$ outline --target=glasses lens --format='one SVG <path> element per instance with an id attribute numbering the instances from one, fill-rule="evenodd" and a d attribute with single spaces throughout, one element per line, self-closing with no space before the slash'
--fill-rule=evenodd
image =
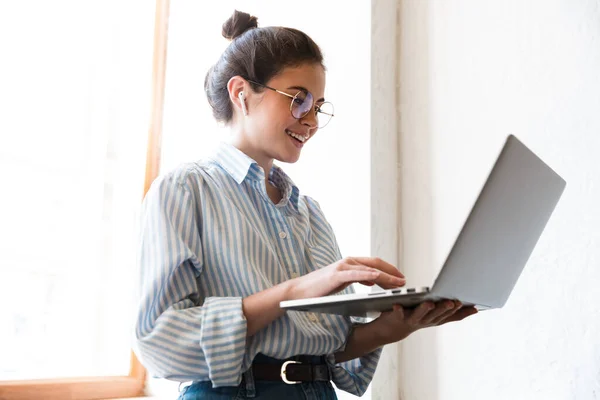
<path id="1" fill-rule="evenodd" d="M 310 92 L 300 91 L 294 97 L 292 101 L 291 107 L 291 111 L 293 116 L 298 119 L 302 118 L 308 114 L 311 109 L 313 105 L 313 97 Z"/>
<path id="2" fill-rule="evenodd" d="M 334 109 L 332 103 L 328 102 L 324 102 L 318 107 L 317 112 L 318 126 L 320 129 L 326 126 L 331 120 L 334 114 Z"/>

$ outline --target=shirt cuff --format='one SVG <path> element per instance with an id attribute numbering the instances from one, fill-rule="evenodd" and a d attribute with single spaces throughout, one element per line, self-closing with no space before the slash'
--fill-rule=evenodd
<path id="1" fill-rule="evenodd" d="M 361 357 L 345 362 L 336 364 L 334 354 L 327 354 L 326 361 L 329 367 L 333 381 L 338 388 L 357 396 L 362 396 L 366 391 L 373 378 L 381 353 L 382 349 L 380 348 Z"/>
<path id="2" fill-rule="evenodd" d="M 200 340 L 200 345 L 203 351 L 208 369 L 208 374 L 213 387 L 230 386 L 237 386 L 241 381 L 241 368 L 246 346 L 247 324 L 242 308 L 242 297 L 208 297 L 202 307 L 203 311 L 202 318 Z"/>

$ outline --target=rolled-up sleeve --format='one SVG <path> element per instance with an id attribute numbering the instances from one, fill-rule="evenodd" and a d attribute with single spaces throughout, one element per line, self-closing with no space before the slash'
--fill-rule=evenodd
<path id="1" fill-rule="evenodd" d="M 200 235 L 202 219 L 198 205 L 198 192 L 191 190 L 184 177 L 169 175 L 155 180 L 143 202 L 138 263 L 141 277 L 140 299 L 135 328 L 135 350 L 142 363 L 153 376 L 181 381 L 196 380 L 211 380 L 214 387 L 233 386 L 240 384 L 242 363 L 245 351 L 247 327 L 243 313 L 241 297 L 206 297 L 200 292 L 198 282 L 202 275 L 203 263 L 202 241 Z"/>
<path id="2" fill-rule="evenodd" d="M 341 363 L 335 363 L 335 358 L 334 354 L 329 354 L 326 358 L 332 375 L 333 381 L 338 388 L 357 396 L 362 396 L 366 391 L 373 378 L 381 353 L 382 349 L 380 348 L 359 358 Z"/>

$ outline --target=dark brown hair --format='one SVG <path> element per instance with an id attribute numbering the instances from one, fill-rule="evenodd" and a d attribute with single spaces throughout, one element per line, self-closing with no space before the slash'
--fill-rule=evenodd
<path id="1" fill-rule="evenodd" d="M 230 18 L 223 24 L 222 35 L 232 41 L 216 63 L 209 70 L 205 78 L 204 88 L 214 116 L 217 121 L 228 123 L 232 118 L 233 112 L 227 88 L 228 81 L 235 76 L 240 76 L 246 79 L 265 84 L 285 67 L 293 67 L 308 63 L 317 63 L 324 67 L 322 53 L 317 44 L 306 34 L 296 29 L 283 27 L 264 27 L 258 28 L 257 18 L 236 10 Z M 259 86 L 251 84 L 255 91 L 264 90 Z"/>

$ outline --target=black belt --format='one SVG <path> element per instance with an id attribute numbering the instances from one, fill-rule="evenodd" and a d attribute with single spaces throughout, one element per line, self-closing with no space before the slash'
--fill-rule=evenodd
<path id="1" fill-rule="evenodd" d="M 252 372 L 254 380 L 282 381 L 288 384 L 293 384 L 302 382 L 323 381 L 331 381 L 330 371 L 327 364 L 307 364 L 296 361 L 285 361 L 285 362 L 274 364 L 252 364 Z"/>

